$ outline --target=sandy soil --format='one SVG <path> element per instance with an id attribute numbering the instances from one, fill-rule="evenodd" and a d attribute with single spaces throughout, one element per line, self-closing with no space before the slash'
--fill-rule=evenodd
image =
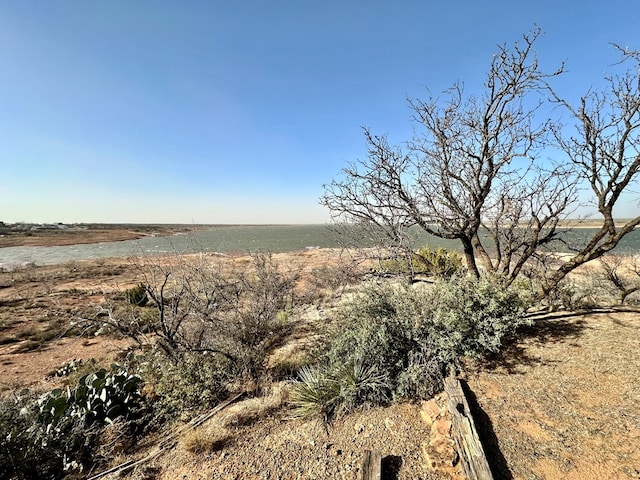
<path id="1" fill-rule="evenodd" d="M 465 374 L 496 477 L 523 479 L 640 479 L 640 340 L 637 334 L 640 323 L 640 312 L 611 312 L 549 316 L 538 321 L 521 342 L 510 347 L 505 357 L 487 365 L 469 365 Z M 385 457 L 388 479 L 431 479 L 448 478 L 426 470 L 421 448 L 429 438 L 429 431 L 420 418 L 420 404 L 403 403 L 354 413 L 326 428 L 317 422 L 291 419 L 284 396 L 272 408 L 255 408 L 256 414 L 225 421 L 222 413 L 200 427 L 200 431 L 224 427 L 226 439 L 220 447 L 203 452 L 185 447 L 182 440 L 165 453 L 128 473 L 128 478 L 189 479 L 267 479 L 360 478 L 364 450 L 373 449 Z M 102 337 L 60 336 L 60 325 L 89 313 L 112 291 L 130 287 L 139 281 L 135 270 L 124 260 L 104 260 L 57 266 L 35 267 L 0 275 L 0 390 L 5 392 L 22 387 L 50 388 L 61 380 L 46 375 L 66 361 L 78 358 L 96 358 L 106 362 L 129 344 L 125 341 Z M 335 251 L 320 250 L 277 255 L 275 259 L 307 275 L 339 260 Z M 113 465 L 126 459 L 128 453 L 143 457 L 150 450 L 143 448 L 136 453 L 126 452 L 113 459 Z M 57 332 L 52 338 L 44 334 L 49 331 Z"/>

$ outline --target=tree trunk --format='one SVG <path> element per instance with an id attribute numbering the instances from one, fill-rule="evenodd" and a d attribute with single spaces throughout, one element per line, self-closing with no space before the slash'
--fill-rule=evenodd
<path id="1" fill-rule="evenodd" d="M 477 265 L 475 257 L 474 250 L 472 242 L 470 238 L 460 238 L 463 246 L 463 251 L 468 270 L 475 278 L 480 278 L 480 274 Z"/>

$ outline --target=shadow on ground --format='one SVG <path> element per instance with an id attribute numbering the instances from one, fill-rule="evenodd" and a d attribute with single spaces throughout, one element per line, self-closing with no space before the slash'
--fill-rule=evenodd
<path id="1" fill-rule="evenodd" d="M 382 474 L 381 478 L 384 480 L 397 480 L 403 463 L 401 456 L 390 455 L 382 458 Z"/>
<path id="2" fill-rule="evenodd" d="M 476 425 L 477 432 L 484 450 L 492 473 L 495 480 L 511 480 L 514 478 L 512 473 L 508 466 L 507 462 L 500 449 L 497 437 L 493 428 L 493 425 L 489 417 L 479 404 L 476 396 L 465 381 L 461 380 L 461 384 L 468 402 L 470 411 Z"/>
<path id="3" fill-rule="evenodd" d="M 581 317 L 599 312 L 585 311 L 541 316 L 533 319 L 533 325 L 520 328 L 514 338 L 498 354 L 485 358 L 482 363 L 482 368 L 490 370 L 495 369 L 503 369 L 512 374 L 520 374 L 525 372 L 520 367 L 547 364 L 551 361 L 534 355 L 528 351 L 527 346 L 534 344 L 550 344 L 569 341 L 574 341 L 580 337 L 588 326 L 586 321 Z"/>

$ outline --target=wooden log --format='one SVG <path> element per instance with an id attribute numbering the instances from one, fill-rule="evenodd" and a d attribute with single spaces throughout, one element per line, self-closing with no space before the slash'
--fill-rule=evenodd
<path id="1" fill-rule="evenodd" d="M 362 480 L 381 480 L 382 474 L 382 460 L 381 455 L 373 451 L 367 450 L 365 452 L 365 456 L 362 469 L 363 474 L 362 476 Z"/>
<path id="2" fill-rule="evenodd" d="M 459 380 L 454 377 L 447 377 L 444 382 L 445 393 L 447 394 L 452 421 L 453 433 L 458 449 L 464 473 L 469 480 L 494 480 L 483 448 L 480 441 L 468 403 Z"/>

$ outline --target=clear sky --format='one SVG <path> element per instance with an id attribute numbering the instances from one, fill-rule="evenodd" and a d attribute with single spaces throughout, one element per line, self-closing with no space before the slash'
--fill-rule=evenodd
<path id="1" fill-rule="evenodd" d="M 459 79 L 470 92 L 480 85 L 497 44 L 514 42 L 537 23 L 546 33 L 536 45 L 542 65 L 552 68 L 565 59 L 569 72 L 560 87 L 567 96 L 583 94 L 590 85 L 598 85 L 605 69 L 619 59 L 609 41 L 640 50 L 640 3 L 636 0 L 437 1 L 324 0 L 164 1 L 160 0 L 58 1 L 0 0 L 0 220 L 7 222 L 260 223 L 324 223 L 329 215 L 317 202 L 324 188 L 348 161 L 365 157 L 366 147 L 361 127 L 370 127 L 376 133 L 388 133 L 391 143 L 409 139 L 413 127 L 405 99 L 425 95 L 425 86 L 437 94 Z"/>

